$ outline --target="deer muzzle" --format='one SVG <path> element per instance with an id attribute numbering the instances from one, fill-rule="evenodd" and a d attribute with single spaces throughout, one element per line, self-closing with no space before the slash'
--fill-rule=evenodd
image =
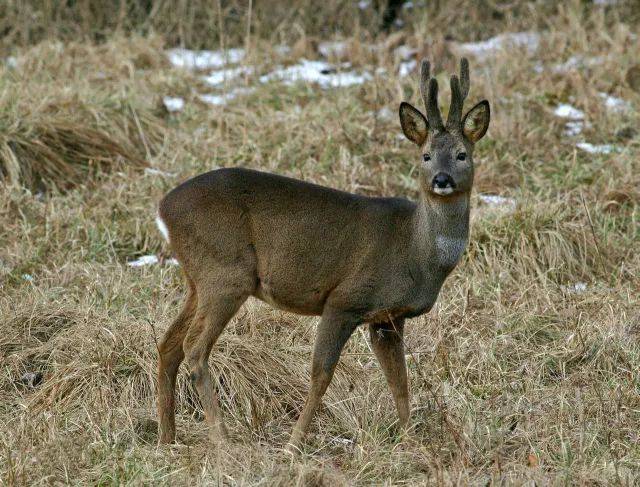
<path id="1" fill-rule="evenodd" d="M 454 192 L 456 186 L 455 182 L 452 177 L 448 174 L 443 172 L 439 172 L 433 179 L 432 184 L 432 191 L 439 195 L 448 195 Z"/>

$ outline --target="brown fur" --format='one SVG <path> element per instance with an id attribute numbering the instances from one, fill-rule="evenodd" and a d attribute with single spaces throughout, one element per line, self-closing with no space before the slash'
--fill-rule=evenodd
<path id="1" fill-rule="evenodd" d="M 360 324 L 369 322 L 373 349 L 386 376 L 396 404 L 401 426 L 406 426 L 410 412 L 403 341 L 403 319 L 425 313 L 433 306 L 446 276 L 458 260 L 468 237 L 469 195 L 473 180 L 472 148 L 478 134 L 487 128 L 461 122 L 454 128 L 429 130 L 429 121 L 415 108 L 408 110 L 401 108 L 401 125 L 417 132 L 406 134 L 413 141 L 416 133 L 423 151 L 432 151 L 432 164 L 421 164 L 420 178 L 423 197 L 416 203 L 400 198 L 374 198 L 352 194 L 272 174 L 238 168 L 217 170 L 197 176 L 174 189 L 160 202 L 159 215 L 168 229 L 170 244 L 187 277 L 189 292 L 183 311 L 169 329 L 160 346 L 158 405 L 161 443 L 175 439 L 174 402 L 175 377 L 181 360 L 186 357 L 213 439 L 224 438 L 225 432 L 207 363 L 212 348 L 227 323 L 250 295 L 273 305 L 296 313 L 321 316 L 313 355 L 311 390 L 288 444 L 291 450 L 298 448 L 329 383 L 345 343 Z M 457 187 L 452 195 L 442 196 L 433 192 L 433 177 L 445 171 Z M 470 119 L 488 125 L 488 113 L 481 112 Z M 467 151 L 468 157 L 464 163 L 456 159 L 460 151 Z M 430 111 L 434 113 L 436 100 L 430 99 Z M 430 93 L 438 95 L 432 79 Z M 464 99 L 456 99 L 461 109 Z"/>

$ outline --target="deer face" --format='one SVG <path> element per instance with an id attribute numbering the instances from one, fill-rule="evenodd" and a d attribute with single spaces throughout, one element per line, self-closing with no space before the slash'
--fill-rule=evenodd
<path id="1" fill-rule="evenodd" d="M 461 114 L 464 100 L 469 90 L 468 62 L 464 58 L 461 63 L 461 73 L 462 87 L 455 74 L 451 79 L 452 100 L 446 127 L 443 125 L 437 102 L 437 81 L 433 78 L 429 80 L 429 63 L 423 61 L 422 72 L 421 89 L 427 110 L 427 117 L 410 104 L 403 102 L 400 106 L 400 119 L 402 128 L 406 137 L 420 147 L 420 184 L 424 194 L 436 197 L 445 197 L 470 192 L 473 181 L 473 150 L 475 143 L 483 137 L 488 128 L 490 117 L 489 104 L 485 99 L 476 105 L 462 118 Z M 428 93 L 426 87 L 428 79 L 429 83 Z"/>

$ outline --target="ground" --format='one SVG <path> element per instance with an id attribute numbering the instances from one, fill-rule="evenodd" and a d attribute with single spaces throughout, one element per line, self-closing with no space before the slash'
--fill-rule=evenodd
<path id="1" fill-rule="evenodd" d="M 302 24 L 284 50 L 279 41 L 229 36 L 228 45 L 246 49 L 243 57 L 224 67 L 180 68 L 169 62 L 173 39 L 159 34 L 114 34 L 97 42 L 47 39 L 15 48 L 0 70 L 0 296 L 0 477 L 6 485 L 37 484 L 413 485 L 426 484 L 636 484 L 640 482 L 640 135 L 637 17 L 629 16 L 625 2 L 568 2 L 547 18 L 526 10 L 511 18 L 508 12 L 483 29 L 459 30 L 452 41 L 413 8 L 402 12 L 406 27 L 387 37 L 305 34 Z M 449 278 L 433 311 L 407 323 L 407 352 L 411 389 L 411 432 L 400 436 L 390 395 L 362 328 L 349 342 L 301 456 L 292 459 L 282 450 L 308 390 L 311 352 L 317 318 L 295 316 L 250 299 L 226 329 L 210 358 L 231 438 L 229 444 L 209 445 L 199 403 L 183 366 L 178 379 L 177 445 L 158 447 L 155 408 L 156 343 L 178 311 L 186 291 L 180 273 L 154 224 L 156 204 L 164 193 L 186 178 L 216 167 L 238 166 L 262 169 L 362 194 L 417 197 L 415 166 L 420 154 L 402 135 L 396 110 L 403 99 L 421 107 L 415 61 L 425 54 L 435 60 L 444 111 L 448 110 L 448 78 L 461 54 L 470 56 L 472 82 L 467 107 L 486 97 L 492 105 L 490 132 L 477 146 L 471 239 L 465 257 Z M 316 81 L 284 82 L 273 72 L 302 64 L 302 58 L 338 66 L 341 74 L 320 75 L 307 65 Z M 213 87 L 202 79 L 214 71 L 223 79 Z M 484 49 L 464 42 L 491 39 Z M 131 262 L 148 255 L 149 265 L 131 266 Z M 520 36 L 492 37 L 510 32 L 528 32 Z"/>

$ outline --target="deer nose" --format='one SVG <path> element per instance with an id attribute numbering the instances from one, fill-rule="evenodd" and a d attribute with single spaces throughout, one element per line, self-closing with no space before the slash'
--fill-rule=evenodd
<path id="1" fill-rule="evenodd" d="M 439 172 L 434 178 L 431 185 L 435 188 L 443 189 L 448 188 L 455 188 L 455 183 L 451 176 L 443 172 Z"/>

